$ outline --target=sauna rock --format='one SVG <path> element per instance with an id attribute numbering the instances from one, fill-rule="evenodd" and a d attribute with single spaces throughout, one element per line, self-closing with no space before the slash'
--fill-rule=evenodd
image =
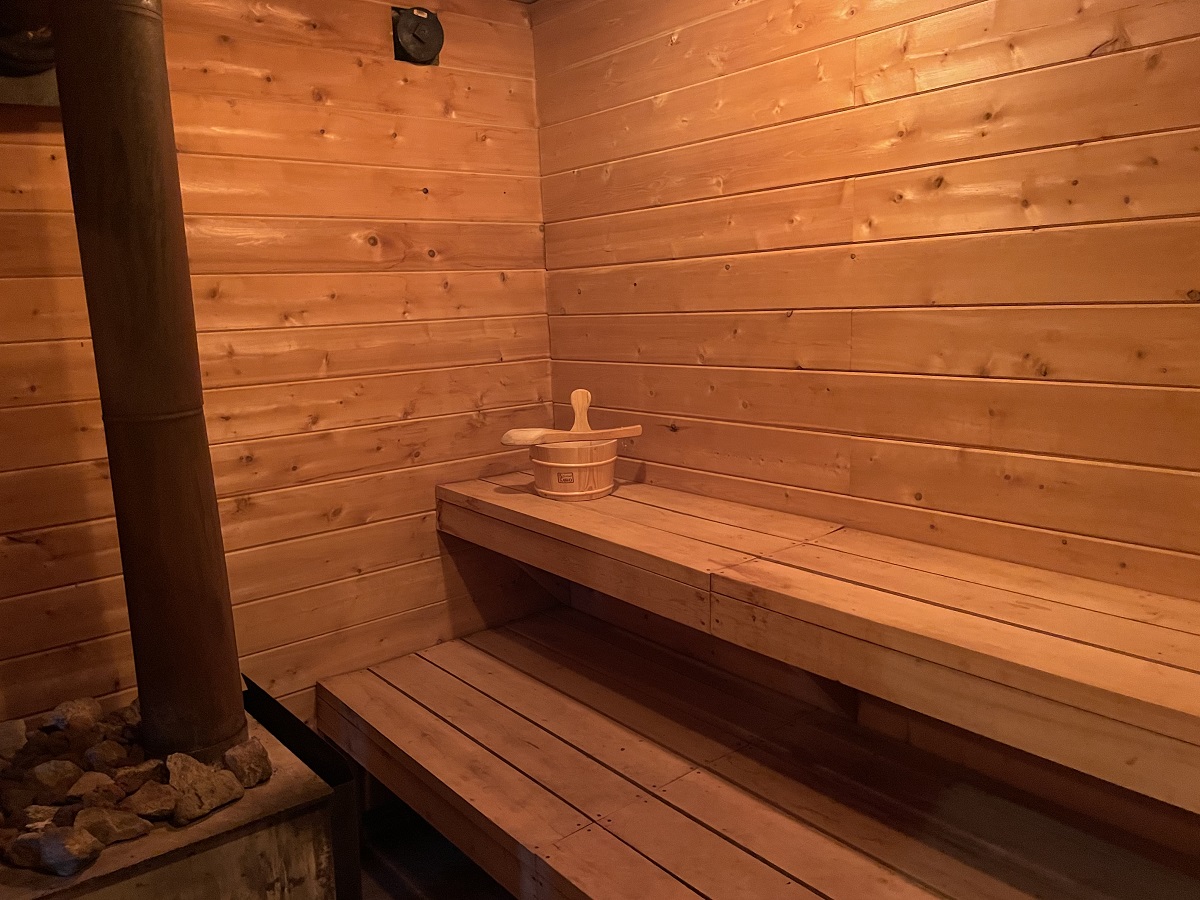
<path id="1" fill-rule="evenodd" d="M 62 876 L 74 875 L 99 857 L 105 845 L 137 839 L 157 828 L 186 825 L 242 797 L 246 790 L 271 778 L 272 766 L 264 745 L 253 738 L 227 751 L 222 762 L 210 766 L 182 753 L 148 761 L 139 740 L 140 712 L 137 703 L 106 714 L 95 700 L 86 699 L 64 702 L 48 714 L 0 723 L 0 862 Z"/>

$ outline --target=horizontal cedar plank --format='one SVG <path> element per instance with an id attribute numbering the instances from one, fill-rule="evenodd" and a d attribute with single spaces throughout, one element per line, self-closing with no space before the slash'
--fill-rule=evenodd
<path id="1" fill-rule="evenodd" d="M 0 276 L 0 343 L 78 338 L 82 339 L 90 336 L 90 329 L 81 277 L 50 278 L 46 277 L 13 278 Z"/>
<path id="2" fill-rule="evenodd" d="M 402 215 L 406 220 L 436 220 L 541 223 L 539 180 L 532 177 L 339 165 L 326 163 L 186 155 L 180 157 L 180 174 L 185 212 L 192 214 L 290 216 L 311 215 L 380 218 Z"/>
<path id="3" fill-rule="evenodd" d="M 401 222 L 386 220 L 362 220 L 212 217 L 189 217 L 188 242 L 193 273 L 213 273 L 313 271 L 441 271 L 458 268 L 482 270 L 539 268 L 542 263 L 542 226 L 529 224 Z"/>
<path id="4" fill-rule="evenodd" d="M 467 547 L 438 557 L 436 546 L 430 551 L 432 531 L 423 515 L 362 526 L 352 521 L 339 531 L 314 532 L 314 538 L 286 540 L 228 554 L 235 604 L 292 590 L 281 603 L 329 604 L 329 608 L 375 609 L 387 601 L 385 586 L 394 583 L 397 573 L 387 574 L 393 567 L 416 560 L 433 561 L 455 593 L 473 592 L 495 582 L 497 560 L 491 557 L 487 568 L 474 563 L 480 552 Z M 0 642 L 0 659 L 44 648 L 79 642 L 123 630 L 127 624 L 118 558 L 113 575 L 0 600 L 0 611 L 25 623 L 22 629 L 8 632 Z M 292 628 L 310 629 L 305 638 L 321 632 L 312 614 L 293 620 Z M 277 625 L 254 640 L 263 641 L 288 632 L 286 626 Z M 369 584 L 382 593 L 366 595 Z M 400 505 L 395 512 L 404 515 L 409 510 Z M 410 503 L 431 509 L 429 503 Z M 324 584 L 322 588 L 307 588 L 312 584 Z"/>
<path id="5" fill-rule="evenodd" d="M 542 226 L 527 224 L 418 222 L 342 219 L 193 216 L 186 221 L 191 269 L 196 274 L 275 273 L 323 271 L 440 271 L 458 268 L 482 270 L 539 268 L 542 263 Z M 77 275 L 80 269 L 73 217 L 68 213 L 0 213 L 0 269 L 6 276 Z"/>
<path id="6" fill-rule="evenodd" d="M 467 319 L 382 325 L 343 326 L 205 333 L 199 336 L 202 378 L 209 389 L 368 375 L 427 368 L 495 364 L 511 360 L 532 360 L 549 356 L 545 319 L 530 316 L 504 319 Z M 95 398 L 98 392 L 90 340 L 0 344 L 3 371 L 0 375 L 0 406 L 18 406 Z"/>
<path id="7" fill-rule="evenodd" d="M 852 238 L 854 211 L 853 185 L 849 182 L 833 182 L 749 195 L 549 224 L 545 228 L 546 266 L 551 269 L 689 257 L 849 242 Z"/>
<path id="8" fill-rule="evenodd" d="M 962 552 L 870 533 L 854 529 L 841 529 L 838 533 L 820 536 L 813 541 L 814 546 L 829 547 L 865 558 L 879 560 L 925 572 L 1039 598 L 1066 603 L 1082 608 L 1153 623 L 1168 629 L 1200 635 L 1200 609 L 1194 601 L 1049 571 Z"/>
<path id="9" fill-rule="evenodd" d="M 855 15 L 847 15 L 843 0 L 816 0 L 798 8 L 792 0 L 765 0 L 750 4 L 739 4 L 727 13 L 689 24 L 658 40 L 644 41 L 607 56 L 566 69 L 546 80 L 537 97 L 543 123 L 552 124 L 725 75 L 960 5 L 964 0 L 910 0 L 855 7 Z"/>
<path id="10" fill-rule="evenodd" d="M 618 424 L 642 424 L 645 433 L 623 445 L 622 455 L 630 459 L 710 470 L 714 472 L 941 511 L 1194 553 L 1200 550 L 1200 537 L 1185 523 L 1194 508 L 1200 508 L 1200 474 L 1170 470 L 817 433 L 805 431 L 596 410 L 591 421 L 600 428 Z M 1097 518 L 1096 509 L 1114 510 L 1114 515 Z"/>
<path id="11" fill-rule="evenodd" d="M 536 26 L 544 24 L 560 16 L 577 12 L 582 9 L 594 7 L 607 1 L 605 0 L 542 0 L 528 5 L 529 18 L 536 31 Z"/>
<path id="12" fill-rule="evenodd" d="M 706 494 L 723 500 L 754 504 L 768 509 L 822 518 L 878 533 L 975 554 L 982 548 L 997 559 L 1143 590 L 1200 601 L 1200 556 L 975 517 L 862 498 L 671 465 L 629 460 L 618 461 L 618 477 L 635 478 L 654 486 Z"/>
<path id="13" fill-rule="evenodd" d="M 1178 519 L 1200 506 L 1200 473 L 1144 468 L 1106 463 L 1087 463 L 977 450 L 928 450 L 925 446 L 882 441 L 871 447 L 856 445 L 851 477 L 853 494 L 874 499 L 918 505 L 999 520 L 1194 553 L 1200 550 L 1200 537 Z M 1110 511 L 1098 518 L 1097 510 Z"/>
<path id="14" fill-rule="evenodd" d="M 536 315 L 544 311 L 544 275 L 537 270 L 420 272 L 310 273 L 298 275 L 202 275 L 192 278 L 199 330 L 203 331 L 287 326 L 360 324 L 419 320 Z"/>
<path id="15" fill-rule="evenodd" d="M 1178 806 L 1195 811 L 1200 802 L 1190 781 L 1177 773 L 1193 768 L 1196 746 L 1074 708 L 994 682 L 899 653 L 742 602 L 714 595 L 714 634 L 758 652 L 838 680 L 866 692 Z"/>
<path id="16" fill-rule="evenodd" d="M 700 629 L 708 629 L 708 587 L 698 588 L 614 558 L 582 549 L 575 543 L 556 539 L 444 501 L 439 504 L 438 525 L 440 531 L 492 550 L 519 561 L 586 586 L 595 587 L 666 618 Z"/>
<path id="17" fill-rule="evenodd" d="M 498 591 L 489 596 L 453 598 L 392 616 L 243 657 L 242 671 L 273 694 L 286 694 L 309 687 L 322 679 L 370 666 L 389 659 L 506 622 L 545 608 L 549 604 L 544 595 L 523 589 L 512 591 Z"/>
<path id="18" fill-rule="evenodd" d="M 424 169 L 532 176 L 539 175 L 537 136 L 535 128 L 472 124 L 451 119 L 407 117 L 403 114 L 266 100 L 239 99 L 178 92 L 171 97 L 177 148 L 182 153 L 203 153 Z M 2 134 L 6 143 L 54 147 L 64 143 L 57 108 L 11 107 L 4 114 L 11 127 Z"/>
<path id="19" fill-rule="evenodd" d="M 1192 440 L 1186 423 L 1200 421 L 1200 392 L 1105 385 L 1035 384 L 1005 380 L 782 371 L 661 366 L 634 366 L 556 361 L 553 368 L 557 403 L 569 403 L 569 389 L 583 385 L 592 391 L 596 407 L 719 419 L 724 421 L 798 428 L 1200 470 L 1200 447 Z"/>
<path id="20" fill-rule="evenodd" d="M 931 306 L 998 304 L 1200 301 L 1200 218 L 1049 228 L 1044 230 L 929 238 L 861 245 L 766 252 L 743 255 L 550 272 L 546 280 L 551 314 L 717 311 L 721 310 Z"/>
<path id="21" fill-rule="evenodd" d="M 336 4 L 314 0 L 278 0 L 265 7 L 248 0 L 208 0 L 202 3 L 193 1 L 168 6 L 164 13 L 167 30 L 217 34 L 265 42 L 294 44 L 309 48 L 364 54 L 394 61 L 390 10 L 386 5 L 358 0 L 341 0 Z M 533 78 L 533 56 L 530 29 L 522 24 L 507 25 L 441 9 L 437 11 L 448 36 L 439 64 L 449 68 L 475 70 Z"/>
<path id="22" fill-rule="evenodd" d="M 1200 196 L 1200 133 L 1186 131 L 1047 150 L 865 177 L 843 182 L 828 182 L 549 224 L 546 228 L 546 257 L 550 268 L 623 263 L 847 242 L 843 230 L 848 212 L 854 219 L 853 240 L 859 242 L 982 231 L 1193 214 Z"/>
<path id="23" fill-rule="evenodd" d="M 6 621 L 21 622 L 21 628 L 6 628 L 0 638 L 0 659 L 5 660 L 62 647 L 81 645 L 86 642 L 128 631 L 129 624 L 122 578 L 118 577 L 105 578 L 18 597 L 0 600 L 0 613 Z"/>
<path id="24" fill-rule="evenodd" d="M 544 312 L 544 275 L 536 269 L 494 272 L 349 272 L 266 275 L 197 275 L 191 280 L 198 328 L 201 332 L 260 328 L 383 323 L 419 320 L 534 315 Z M 74 276 L 50 278 L 0 278 L 0 343 L 90 337 L 82 279 Z"/>
<path id="25" fill-rule="evenodd" d="M 212 449 L 213 466 L 219 496 L 313 482 L 489 453 L 501 450 L 499 438 L 505 431 L 517 427 L 537 427 L 546 421 L 546 407 L 537 405 L 433 418 L 400 423 L 264 439 L 251 442 L 223 444 Z"/>
<path id="26" fill-rule="evenodd" d="M 772 429 L 709 420 L 662 416 L 628 410 L 617 411 L 593 407 L 590 420 L 595 427 L 611 427 L 617 423 L 642 425 L 642 437 L 621 441 L 620 456 L 635 466 L 640 462 L 685 467 L 748 478 L 772 481 L 827 492 L 850 493 L 852 472 L 851 465 L 855 439 L 847 436 L 796 429 Z M 556 417 L 569 415 L 565 409 L 557 408 Z M 727 497 L 744 502 L 753 501 Z"/>
<path id="27" fill-rule="evenodd" d="M 927 661 L 1197 746 L 1200 723 L 1194 713 L 1200 694 L 1195 687 L 1200 675 L 1103 649 L 866 587 L 767 560 L 757 560 L 714 576 L 714 597 L 735 600 L 899 653 Z"/>
<path id="28" fill-rule="evenodd" d="M 555 316 L 550 319 L 552 355 L 555 360 L 626 362 L 714 366 L 775 366 L 792 369 L 851 369 L 851 313 L 842 311 L 816 311 L 788 312 L 643 315 L 629 316 Z"/>
<path id="29" fill-rule="evenodd" d="M 488 585 L 497 591 L 519 591 L 524 577 L 514 566 L 507 565 L 492 554 L 465 546 L 454 553 L 395 566 L 338 581 L 236 605 L 234 611 L 239 650 L 243 654 L 254 653 L 376 620 L 436 602 L 485 593 Z"/>
<path id="30" fill-rule="evenodd" d="M 106 459 L 0 473 L 0 496 L 4 501 L 0 506 L 0 533 L 11 534 L 25 532 L 53 525 L 79 522 L 113 515 L 111 488 Z"/>
<path id="31" fill-rule="evenodd" d="M 543 186 L 547 219 L 553 221 L 898 169 L 1066 143 L 1087 141 L 1200 124 L 1200 101 L 1189 88 L 1191 74 L 1200 64 L 1200 39 L 1172 45 L 1084 61 L 866 107 L 549 176 Z"/>
<path id="32" fill-rule="evenodd" d="M 219 506 L 226 552 L 368 524 L 390 518 L 434 510 L 436 484 L 501 473 L 527 462 L 527 455 L 523 449 L 309 485 L 256 492 L 220 499 Z M 0 596 L 25 595 L 121 573 L 115 524 L 111 517 L 34 530 L 8 533 L 0 539 Z M 57 614 L 52 618 L 61 622 L 67 618 Z"/>
<path id="33" fill-rule="evenodd" d="M 437 67 L 407 66 L 388 59 L 295 45 L 267 43 L 213 33 L 167 32 L 167 69 L 172 91 L 215 97 L 297 103 L 508 127 L 531 128 L 536 126 L 532 80 L 523 78 Z"/>
<path id="34" fill-rule="evenodd" d="M 363 425 L 541 403 L 548 399 L 549 374 L 546 360 L 533 361 L 380 375 L 357 379 L 308 382 L 293 385 L 222 389 L 208 392 L 205 399 L 211 443 Z"/>
<path id="35" fill-rule="evenodd" d="M 439 559 L 429 513 L 297 541 L 285 541 L 229 555 L 231 589 L 242 654 L 303 639 L 468 592 L 485 584 L 512 582 L 516 576 L 496 579 L 496 559 L 488 557 L 490 576 L 481 578 L 481 552 L 472 550 Z M 125 631 L 128 625 L 122 580 L 119 575 L 0 601 L 0 612 L 24 622 L 20 630 L 9 630 L 0 640 L 0 659 L 76 644 Z M 467 582 L 457 571 L 466 566 Z"/>
<path id="36" fill-rule="evenodd" d="M 262 100 L 213 97 L 177 92 L 172 98 L 177 148 L 183 153 L 205 153 L 387 166 L 434 170 L 538 176 L 537 132 L 532 128 L 474 124 L 453 119 L 405 117 L 401 114 Z"/>
<path id="37" fill-rule="evenodd" d="M 285 384 L 207 390 L 204 398 L 209 442 L 217 443 L 414 419 L 545 402 L 549 397 L 549 361 L 538 361 L 376 375 L 350 379 L 334 379 Z M 0 471 L 101 458 L 106 452 L 98 399 L 51 405 L 0 409 L 0 432 L 26 436 L 0 447 Z"/>
<path id="38" fill-rule="evenodd" d="M 497 477 L 499 483 L 475 481 L 439 486 L 437 494 L 442 511 L 448 505 L 458 506 L 520 528 L 573 544 L 585 551 L 613 558 L 699 588 L 708 588 L 710 573 L 745 561 L 754 555 L 730 549 L 691 535 L 669 531 L 638 521 L 636 515 L 612 515 L 601 505 L 553 502 L 530 491 L 527 476 Z"/>
<path id="39" fill-rule="evenodd" d="M 549 13 L 539 7 L 533 10 L 535 18 L 534 34 L 539 76 L 546 77 L 591 59 L 609 55 L 625 47 L 671 33 L 696 21 L 719 15 L 746 3 L 761 0 L 666 0 L 650 5 L 633 0 L 568 0 L 556 4 L 549 0 Z"/>
<path id="40" fill-rule="evenodd" d="M 27 531 L 12 531 L 0 536 L 0 592 L 5 598 L 79 583 L 120 573 L 121 565 L 115 521 L 110 517 Z"/>
<path id="41" fill-rule="evenodd" d="M 546 357 L 548 348 L 545 320 L 537 316 L 519 318 L 454 320 L 391 325 L 293 329 L 205 334 L 200 337 L 201 372 L 207 386 L 215 387 L 335 377 L 457 365 L 492 363 Z"/>
<path id="42" fill-rule="evenodd" d="M 1070 595 L 1045 599 L 920 570 L 882 560 L 876 560 L 824 546 L 808 545 L 784 549 L 768 557 L 774 562 L 847 583 L 917 600 L 927 605 L 965 614 L 969 622 L 973 618 L 1012 625 L 1030 632 L 1056 636 L 1070 642 L 1099 647 L 1127 656 L 1200 674 L 1200 606 L 1186 625 L 1186 631 L 1163 627 L 1148 616 L 1132 614 L 1133 610 L 1117 612 L 1089 609 L 1075 603 Z"/>
<path id="43" fill-rule="evenodd" d="M 1096 58 L 1094 48 L 1121 49 L 1196 33 L 1197 0 L 1177 0 L 1152 7 L 1122 10 L 1118 25 L 1112 16 L 1059 28 L 1060 41 L 1047 41 L 1028 55 L 1022 40 L 995 25 L 995 3 L 977 3 L 908 24 L 685 87 L 548 126 L 542 130 L 543 171 L 555 173 L 788 122 L 854 106 L 854 93 L 842 83 L 859 75 L 859 103 L 880 100 L 1040 66 Z M 1013 130 L 1030 140 L 1030 124 L 1050 124 L 1028 113 L 1042 112 L 1041 98 L 1027 96 L 1026 86 L 1037 82 L 1050 99 L 1068 89 L 1072 115 L 1058 120 L 1077 128 L 1081 121 L 1109 121 L 1109 136 L 1119 116 L 1131 122 L 1186 107 L 1186 95 L 1152 98 L 1149 109 L 1137 111 L 1103 102 L 1114 90 L 1136 92 L 1158 76 L 1144 65 L 1153 52 L 1115 56 L 1083 69 L 1097 76 L 1081 84 L 1074 66 L 1014 78 L 968 85 L 931 96 L 835 116 L 811 125 L 816 131 L 825 130 L 824 141 L 804 142 L 801 166 L 807 174 L 814 163 L 829 164 L 826 150 L 855 159 L 883 150 L 889 163 L 895 154 L 921 148 L 926 136 L 937 133 L 936 149 L 951 146 L 987 146 L 980 137 L 1012 141 Z M 810 129 L 776 129 L 774 154 L 790 157 Z M 973 108 L 989 118 L 970 118 L 961 132 L 933 128 Z M 926 46 L 930 34 L 915 35 L 928 25 L 956 23 L 948 31 L 956 32 L 970 19 L 969 34 L 940 34 Z M 879 143 L 845 138 L 867 123 L 879 125 Z M 714 159 L 727 165 L 727 154 L 713 147 L 702 175 L 708 178 L 723 170 L 711 168 Z M 1122 29 L 1123 47 L 1104 44 L 1115 29 Z M 755 159 L 758 168 L 770 172 L 774 156 Z M 902 68 L 909 65 L 925 70 L 917 80 Z M 888 139 L 889 120 L 894 135 L 904 134 L 903 143 Z M 1080 12 L 1094 16 L 1100 3 Z M 1026 12 L 1039 5 L 1023 0 Z M 767 138 L 744 136 L 739 143 Z M 729 170 L 735 179 L 750 173 Z M 787 142 L 782 136 L 797 131 Z"/>
<path id="44" fill-rule="evenodd" d="M 864 310 L 854 312 L 854 369 L 862 371 L 903 372 L 1076 381 L 1095 381 L 1192 387 L 1200 384 L 1200 360 L 1195 352 L 1200 337 L 1200 304 L 1185 306 L 1165 306 L 1082 308 L 911 310 L 898 311 Z"/>
<path id="45" fill-rule="evenodd" d="M 549 175 L 747 130 L 765 127 L 854 106 L 854 44 L 847 42 L 778 61 L 760 69 L 755 69 L 551 125 L 540 130 L 542 169 Z M 578 173 L 573 181 L 550 176 L 544 180 L 548 208 L 558 218 L 581 197 L 563 196 L 562 181 L 570 192 L 576 184 L 588 185 L 587 173 Z M 621 165 L 608 167 L 617 174 Z M 720 159 L 714 154 L 709 163 Z"/>
<path id="46" fill-rule="evenodd" d="M 1048 65 L 1068 59 L 1102 55 L 1198 33 L 1200 8 L 1195 0 L 1106 0 L 1086 5 L 1046 3 L 1038 0 L 991 0 L 910 22 L 902 28 L 863 36 L 857 41 L 859 94 L 863 101 L 874 102 L 903 93 L 929 90 L 965 80 L 1000 75 L 1022 68 Z"/>
<path id="47" fill-rule="evenodd" d="M 93 353 L 90 339 L 62 340 L 0 344 L 0 407 L 28 406 L 99 397 Z"/>
<path id="48" fill-rule="evenodd" d="M 7 720 L 51 709 L 66 697 L 96 697 L 134 687 L 135 677 L 131 645 L 128 633 L 124 632 L 95 640 L 28 655 L 0 662 L 0 683 L 5 684 L 5 691 L 0 692 L 0 718 Z"/>
<path id="49" fill-rule="evenodd" d="M 427 513 L 379 522 L 232 552 L 226 555 L 231 595 L 235 602 L 242 602 L 354 577 L 398 565 L 438 557 L 439 551 L 434 513 Z"/>
<path id="50" fill-rule="evenodd" d="M 492 447 L 482 445 L 466 458 L 400 469 L 351 478 L 268 491 L 257 491 L 221 499 L 219 503 L 226 551 L 375 522 L 393 516 L 407 515 L 435 509 L 435 485 L 473 477 L 483 477 L 512 470 L 528 460 L 523 451 L 492 452 Z"/>
<path id="51" fill-rule="evenodd" d="M 500 448 L 500 436 L 510 428 L 546 426 L 550 411 L 539 405 L 281 437 L 218 445 L 211 452 L 218 493 L 222 497 L 431 464 L 495 452 Z M 0 473 L 0 495 L 12 500 L 3 507 L 0 531 L 23 531 L 112 515 L 111 491 L 105 460 Z"/>
<path id="52" fill-rule="evenodd" d="M 855 240 L 864 241 L 933 234 L 1159 216 L 1193 214 L 1200 203 L 1200 131 L 1193 130 L 1096 143 L 856 179 L 854 184 Z"/>
<path id="53" fill-rule="evenodd" d="M 522 26 L 527 29 L 531 28 L 532 8 L 521 2 L 505 2 L 499 3 L 494 0 L 439 0 L 437 13 L 453 13 L 460 16 L 468 16 L 500 24 Z M 370 2 L 381 3 L 389 7 L 393 5 L 391 0 L 370 0 Z"/>

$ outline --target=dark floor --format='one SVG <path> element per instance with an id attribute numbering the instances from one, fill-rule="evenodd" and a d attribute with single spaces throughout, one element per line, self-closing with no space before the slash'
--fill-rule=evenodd
<path id="1" fill-rule="evenodd" d="M 511 895 L 407 806 L 396 801 L 366 814 L 363 823 L 363 900 L 455 900 L 473 898 L 484 900 L 512 900 Z"/>

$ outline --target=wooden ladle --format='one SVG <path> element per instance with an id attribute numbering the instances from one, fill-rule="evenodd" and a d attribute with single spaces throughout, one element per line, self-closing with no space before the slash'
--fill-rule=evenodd
<path id="1" fill-rule="evenodd" d="M 641 436 L 642 427 L 638 425 L 606 429 L 592 429 L 588 419 L 588 413 L 592 398 L 591 392 L 580 389 L 572 392 L 571 402 L 576 417 L 571 431 L 537 428 L 514 429 L 505 433 L 501 440 L 502 444 L 509 446 L 529 446 L 580 441 L 611 440 Z"/>

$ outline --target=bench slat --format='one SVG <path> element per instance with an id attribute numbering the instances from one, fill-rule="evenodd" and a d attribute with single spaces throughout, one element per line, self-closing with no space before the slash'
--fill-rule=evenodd
<path id="1" fill-rule="evenodd" d="M 466 508 L 445 503 L 439 510 L 439 529 L 443 532 L 486 547 L 511 558 L 583 585 L 604 589 L 612 594 L 646 606 L 658 614 L 692 627 L 707 630 L 709 614 L 709 590 L 698 588 L 606 555 L 583 549 L 571 542 L 556 539 Z"/>
<path id="2" fill-rule="evenodd" d="M 1137 620 L 1007 590 L 814 545 L 794 547 L 769 557 L 772 561 L 857 584 L 1034 631 L 1190 671 L 1200 672 L 1200 636 Z"/>
<path id="3" fill-rule="evenodd" d="M 591 824 L 587 817 L 532 781 L 504 761 L 487 752 L 439 718 L 417 704 L 366 669 L 321 683 L 320 701 L 391 750 L 393 758 L 411 772 L 421 775 L 424 783 L 467 816 L 481 816 L 489 822 L 504 821 L 504 828 L 494 830 L 494 837 L 518 841 L 521 845 L 532 848 L 552 843 Z"/>
<path id="4" fill-rule="evenodd" d="M 1200 602 L 1136 589 L 949 549 L 847 528 L 815 539 L 813 544 L 953 578 L 1151 624 L 1191 634 L 1200 634 Z"/>
<path id="5" fill-rule="evenodd" d="M 602 513 L 620 521 L 637 524 L 756 557 L 769 555 L 795 545 L 797 541 L 768 534 L 738 525 L 719 522 L 692 514 L 633 501 L 624 497 L 622 487 L 618 487 L 613 495 L 588 501 L 586 507 L 588 511 Z M 532 477 L 524 472 L 485 477 L 488 483 L 536 494 Z"/>
<path id="6" fill-rule="evenodd" d="M 545 535 L 702 589 L 708 589 L 710 572 L 749 561 L 754 556 L 639 524 L 621 520 L 589 509 L 587 503 L 561 503 L 549 501 L 520 489 L 478 481 L 438 487 L 439 499 Z"/>
<path id="7" fill-rule="evenodd" d="M 910 597 L 866 587 L 767 560 L 759 560 L 717 574 L 713 580 L 713 594 L 739 600 L 916 657 L 1200 745 L 1200 675 L 916 600 Z"/>
<path id="8" fill-rule="evenodd" d="M 873 695 L 1188 810 L 1200 811 L 1200 788 L 1195 779 L 1197 747 L 1191 744 L 874 644 L 738 600 L 713 595 L 713 634 L 755 651 L 846 684 Z"/>
<path id="9" fill-rule="evenodd" d="M 632 783 L 591 759 L 581 755 L 570 745 L 511 711 L 418 655 L 410 655 L 373 667 L 372 671 L 398 691 L 427 709 L 496 755 L 593 821 L 597 820 L 640 799 L 644 795 Z"/>
<path id="10" fill-rule="evenodd" d="M 626 499 L 712 521 L 742 527 L 789 540 L 796 543 L 814 540 L 842 529 L 840 524 L 735 502 L 713 497 L 673 490 L 646 483 L 627 482 L 619 485 L 614 494 Z"/>
<path id="11" fill-rule="evenodd" d="M 321 729 L 460 847 L 517 897 L 625 900 L 634 884 L 670 900 L 699 896 L 607 831 L 587 825 L 586 818 L 494 755 L 367 670 L 327 681 L 319 687 L 318 712 Z"/>

